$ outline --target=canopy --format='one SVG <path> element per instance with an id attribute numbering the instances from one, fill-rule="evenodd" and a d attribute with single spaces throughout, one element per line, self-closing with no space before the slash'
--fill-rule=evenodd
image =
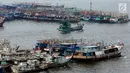
<path id="1" fill-rule="evenodd" d="M 100 18 L 96 18 L 95 20 L 100 20 Z"/>
<path id="2" fill-rule="evenodd" d="M 1 65 L 7 65 L 7 62 L 3 61 L 2 63 L 1 61 Z"/>

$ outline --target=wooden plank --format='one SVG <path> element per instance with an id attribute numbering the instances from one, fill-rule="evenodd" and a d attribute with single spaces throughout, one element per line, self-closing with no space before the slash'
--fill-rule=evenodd
<path id="1" fill-rule="evenodd" d="M 73 56 L 73 58 L 80 59 L 87 59 L 87 56 Z"/>

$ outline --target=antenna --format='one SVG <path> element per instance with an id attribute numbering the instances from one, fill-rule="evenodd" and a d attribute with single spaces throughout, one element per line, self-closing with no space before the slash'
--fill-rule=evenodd
<path id="1" fill-rule="evenodd" d="M 90 11 L 92 11 L 92 0 L 90 0 Z"/>

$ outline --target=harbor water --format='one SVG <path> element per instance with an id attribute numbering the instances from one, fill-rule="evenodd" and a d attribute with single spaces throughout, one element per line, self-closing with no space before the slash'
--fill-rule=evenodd
<path id="1" fill-rule="evenodd" d="M 15 47 L 15 44 L 20 45 L 20 49 L 32 49 L 34 44 L 37 42 L 36 40 L 46 39 L 55 38 L 63 39 L 66 38 L 83 38 L 89 41 L 91 40 L 95 40 L 99 41 L 104 40 L 104 42 L 109 43 L 117 43 L 118 41 L 119 40 L 124 43 L 125 46 L 123 51 L 122 54 L 123 56 L 119 58 L 112 59 L 98 62 L 75 62 L 69 64 L 69 67 L 64 67 L 52 69 L 50 69 L 46 72 L 49 73 L 129 73 L 130 71 L 130 57 L 129 53 L 130 51 L 129 47 L 130 41 L 129 36 L 130 38 L 130 23 L 120 24 L 100 24 L 96 23 L 80 22 L 85 24 L 83 32 L 72 32 L 68 34 L 60 34 L 60 32 L 56 29 L 58 28 L 60 24 L 59 23 L 43 22 L 39 22 L 28 20 L 14 20 L 12 21 L 6 22 L 4 23 L 4 27 L 0 28 L 0 39 L 9 39 L 11 42 L 13 47 Z M 114 0 L 116 1 L 110 0 L 102 0 L 96 1 L 92 0 L 93 2 L 93 9 L 97 9 L 104 11 L 118 11 L 118 3 L 121 2 L 127 2 L 127 4 L 130 4 L 130 2 L 127 0 Z M 54 3 L 55 5 L 58 1 L 59 4 L 66 4 L 69 6 L 75 6 L 81 8 L 89 9 L 89 4 L 88 0 L 64 0 L 58 0 Z M 0 1 L 2 3 L 11 3 L 15 1 L 15 2 L 19 2 L 22 0 L 3 0 L 5 1 Z M 37 0 L 37 2 L 45 2 L 50 3 L 55 1 L 49 0 Z M 25 0 L 29 2 L 34 0 Z M 39 72 L 42 73 L 47 73 L 45 72 Z M 130 12 L 130 10 L 126 10 L 129 12 Z"/>

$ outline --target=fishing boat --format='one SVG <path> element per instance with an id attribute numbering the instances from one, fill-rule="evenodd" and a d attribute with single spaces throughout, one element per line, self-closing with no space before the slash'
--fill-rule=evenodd
<path id="1" fill-rule="evenodd" d="M 67 65 L 67 64 L 72 58 L 72 56 L 65 56 L 67 57 L 63 56 L 58 56 L 53 59 L 53 63 L 49 64 L 48 63 L 48 68 L 52 68 L 59 67 Z"/>
<path id="2" fill-rule="evenodd" d="M 10 21 L 14 20 L 14 14 L 13 13 L 9 13 L 4 16 L 5 17 L 5 21 Z"/>
<path id="3" fill-rule="evenodd" d="M 119 42 L 116 46 L 116 44 L 114 45 L 104 45 L 102 41 L 102 43 L 100 42 L 99 42 L 95 44 L 90 44 L 76 43 L 61 43 L 60 46 L 61 44 L 60 53 L 61 55 L 72 56 L 74 56 L 71 58 L 75 60 L 76 59 L 93 60 L 100 60 L 108 58 L 121 56 L 121 52 L 124 46 L 124 44 Z"/>
<path id="4" fill-rule="evenodd" d="M 43 63 L 42 62 L 42 61 L 35 59 L 29 59 L 31 60 L 21 61 L 16 61 L 14 62 L 18 64 L 13 65 L 12 68 L 13 72 L 16 73 L 27 73 L 32 72 L 30 73 L 34 72 L 38 72 L 43 70 L 47 68 L 47 64 Z"/>
<path id="5" fill-rule="evenodd" d="M 15 52 L 15 49 L 11 48 L 10 43 L 9 41 L 4 39 L 3 41 L 0 41 L 1 42 L 0 45 L 0 62 L 4 60 L 4 61 L 9 62 L 11 62 L 11 56 L 14 56 Z"/>
<path id="6" fill-rule="evenodd" d="M 123 49 L 124 45 L 123 44 L 117 45 L 102 46 L 99 45 L 102 45 L 98 43 L 97 45 L 91 46 L 83 46 L 79 49 L 75 50 L 75 53 L 73 55 L 73 59 L 78 59 L 93 60 L 99 60 L 108 58 L 121 56 L 121 50 Z"/>
<path id="7" fill-rule="evenodd" d="M 81 14 L 81 20 L 90 22 L 103 23 L 111 23 L 109 24 L 114 23 L 125 23 L 129 22 L 129 15 L 127 13 L 123 13 L 111 12 L 95 11 L 91 10 L 93 11 L 89 10 L 91 11 L 81 11 L 82 16 Z"/>
<path id="8" fill-rule="evenodd" d="M 79 24 L 75 27 L 71 27 L 71 24 L 69 22 L 65 21 L 64 20 L 60 26 L 59 26 L 58 30 L 62 32 L 63 33 L 68 33 L 72 31 L 78 31 L 83 30 L 83 28 L 84 24 Z"/>
<path id="9" fill-rule="evenodd" d="M 128 23 L 130 20 L 130 19 L 126 18 L 119 18 L 118 21 L 118 23 Z"/>
<path id="10" fill-rule="evenodd" d="M 4 22 L 5 18 L 1 17 L 0 18 L 0 27 L 3 27 Z"/>
<path id="11" fill-rule="evenodd" d="M 50 52 L 53 50 L 49 49 L 49 53 L 46 52 L 48 51 L 43 51 L 42 48 L 43 50 L 45 46 L 39 47 L 39 44 L 37 49 L 37 47 L 30 51 L 29 54 L 28 54 L 24 56 L 26 59 L 17 59 L 19 58 L 14 59 L 14 63 L 12 67 L 14 73 L 15 72 L 21 73 L 25 73 L 32 72 L 30 73 L 34 72 L 38 72 L 49 68 L 53 68 L 66 65 L 70 60 L 71 60 L 72 56 L 67 56 L 59 55 L 59 53 L 55 52 Z M 20 54 L 19 57 L 21 57 Z"/>
<path id="12" fill-rule="evenodd" d="M 41 54 L 41 52 L 37 50 L 37 58 L 39 55 L 39 59 L 35 58 L 37 59 L 30 59 L 22 61 L 21 60 L 17 61 L 19 60 L 15 60 L 15 62 L 16 64 L 12 66 L 13 72 L 24 73 L 32 72 L 30 73 L 34 72 L 37 72 L 45 70 L 49 68 L 53 68 L 66 65 L 70 60 L 72 57 L 73 56 L 68 57 L 60 56 L 53 56 L 44 52 L 45 53 L 42 52 Z"/>
<path id="13" fill-rule="evenodd" d="M 92 16 L 82 17 L 82 20 L 85 21 L 91 22 L 102 23 L 118 23 L 118 19 L 110 16 L 93 16 L 95 15 Z"/>
<path id="14" fill-rule="evenodd" d="M 83 28 L 84 24 L 77 24 L 77 26 L 75 27 L 71 27 L 71 31 L 76 31 L 77 30 L 78 31 L 79 29 L 79 31 L 84 29 Z"/>

